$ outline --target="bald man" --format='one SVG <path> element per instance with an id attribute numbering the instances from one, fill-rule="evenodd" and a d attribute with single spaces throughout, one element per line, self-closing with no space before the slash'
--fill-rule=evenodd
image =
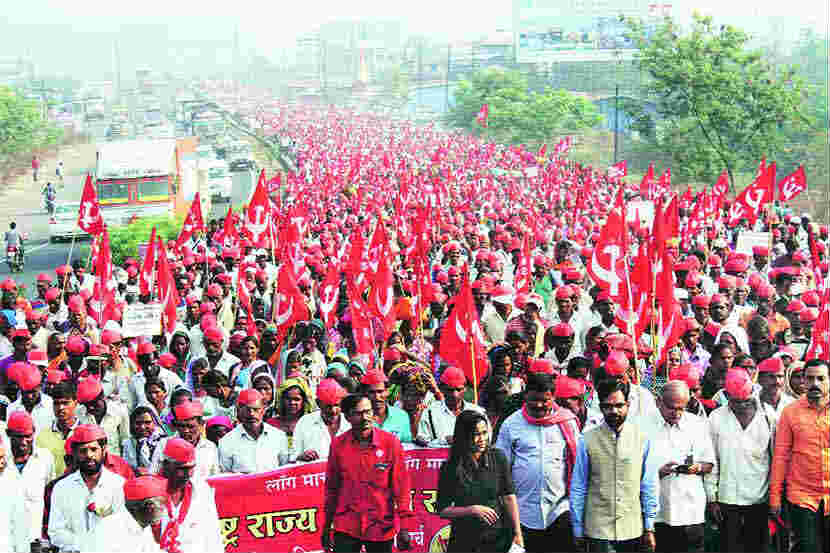
<path id="1" fill-rule="evenodd" d="M 703 475 L 711 472 L 715 461 L 714 449 L 704 419 L 685 410 L 691 397 L 687 383 L 680 380 L 671 380 L 664 386 L 662 395 L 657 398 L 657 404 L 660 415 L 653 420 L 651 436 L 653 452 L 657 459 L 660 481 L 660 506 L 655 525 L 656 551 L 704 551 L 704 523 L 706 504 L 706 493 L 703 481 Z"/>

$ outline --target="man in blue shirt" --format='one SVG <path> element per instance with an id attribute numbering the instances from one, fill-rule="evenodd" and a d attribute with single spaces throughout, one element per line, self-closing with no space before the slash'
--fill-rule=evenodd
<path id="1" fill-rule="evenodd" d="M 578 551 L 601 551 L 634 552 L 644 548 L 649 551 L 655 551 L 654 523 L 658 510 L 658 468 L 653 459 L 649 457 L 650 443 L 642 428 L 633 421 L 626 423 L 629 403 L 630 384 L 617 380 L 605 380 L 598 382 L 597 391 L 604 422 L 585 431 L 578 441 L 576 458 L 570 489 L 571 522 Z"/>
<path id="2" fill-rule="evenodd" d="M 387 404 L 388 393 L 388 378 L 380 369 L 371 369 L 361 379 L 362 392 L 368 396 L 372 404 L 375 420 L 375 424 L 383 430 L 395 434 L 402 443 L 413 441 L 408 413 L 402 409 Z"/>

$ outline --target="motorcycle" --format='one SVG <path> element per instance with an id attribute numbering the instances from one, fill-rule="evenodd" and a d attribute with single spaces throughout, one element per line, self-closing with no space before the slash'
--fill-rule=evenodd
<path id="1" fill-rule="evenodd" d="M 20 239 L 20 243 L 19 247 L 11 246 L 7 246 L 6 254 L 7 256 L 7 261 L 10 272 L 22 272 L 25 265 L 25 259 L 23 243 L 26 237 L 24 234 Z"/>

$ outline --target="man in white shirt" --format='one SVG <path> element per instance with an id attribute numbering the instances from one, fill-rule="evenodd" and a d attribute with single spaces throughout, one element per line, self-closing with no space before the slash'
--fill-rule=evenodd
<path id="1" fill-rule="evenodd" d="M 44 508 L 44 491 L 46 484 L 54 478 L 54 463 L 52 455 L 48 450 L 34 447 L 34 439 L 35 427 L 32 417 L 24 411 L 17 411 L 9 416 L 6 431 L 10 448 L 10 466 L 7 470 L 18 475 L 21 486 L 21 494 L 29 530 L 28 542 L 40 538 Z"/>
<path id="2" fill-rule="evenodd" d="M 124 507 L 123 486 L 125 479 L 103 467 L 106 433 L 97 425 L 79 425 L 72 434 L 72 451 L 78 470 L 55 484 L 51 498 L 51 506 L 49 514 L 49 537 L 52 544 L 63 550 L 79 550 L 85 535 L 92 530 L 106 517 L 111 515 Z"/>
<path id="3" fill-rule="evenodd" d="M 772 357 L 761 361 L 758 365 L 758 382 L 761 387 L 759 397 L 762 403 L 771 407 L 776 412 L 776 418 L 780 418 L 783 408 L 797 400 L 784 392 L 784 385 L 786 378 L 786 369 L 781 357 Z"/>
<path id="4" fill-rule="evenodd" d="M 177 431 L 174 437 L 180 437 L 194 446 L 196 453 L 196 469 L 194 475 L 194 480 L 205 481 L 208 477 L 220 473 L 217 448 L 215 444 L 203 436 L 204 423 L 203 419 L 204 409 L 199 401 L 186 401 L 176 406 L 173 410 L 174 419 L 173 424 Z M 154 451 L 149 472 L 157 475 L 160 471 L 163 458 L 163 451 L 167 441 L 172 438 L 165 438 L 160 440 Z"/>
<path id="5" fill-rule="evenodd" d="M 20 397 L 9 405 L 7 412 L 7 416 L 17 411 L 23 411 L 31 415 L 37 430 L 50 427 L 54 419 L 54 411 L 52 398 L 42 393 L 41 388 L 42 376 L 40 370 L 35 366 L 28 363 L 14 363 L 19 367 L 15 369 L 10 368 L 10 372 L 17 373 L 17 382 L 20 393 Z"/>
<path id="6" fill-rule="evenodd" d="M 452 443 L 456 418 L 463 410 L 474 410 L 486 416 L 484 409 L 476 404 L 468 403 L 463 399 L 466 385 L 466 378 L 463 372 L 458 367 L 450 366 L 445 369 L 441 375 L 439 387 L 444 395 L 444 401 L 433 401 L 424 411 L 418 424 L 418 434 L 415 441 L 419 445 L 433 447 L 446 447 Z"/>
<path id="7" fill-rule="evenodd" d="M 222 472 L 243 473 L 254 473 L 271 471 L 288 462 L 290 452 L 286 434 L 281 430 L 263 422 L 265 406 L 263 396 L 256 389 L 247 389 L 240 392 L 237 401 L 237 414 L 240 424 L 219 441 L 219 462 Z"/>
<path id="8" fill-rule="evenodd" d="M 629 395 L 629 410 L 628 414 L 629 420 L 635 420 L 638 425 L 644 420 L 653 420 L 660 416 L 653 394 L 646 388 L 640 385 L 631 384 Z M 594 381 L 599 382 L 605 379 L 615 379 L 630 384 L 630 374 L 634 369 L 625 352 L 618 350 L 612 350 L 601 367 L 597 370 L 594 376 Z M 603 419 L 596 390 L 594 390 L 588 409 L 587 418 L 600 421 Z"/>
<path id="9" fill-rule="evenodd" d="M 77 389 L 78 402 L 82 404 L 86 409 L 87 414 L 95 419 L 95 423 L 101 427 L 107 435 L 107 450 L 114 455 L 122 456 L 122 443 L 130 438 L 129 423 L 129 417 L 121 403 L 105 399 L 103 385 L 97 377 L 87 377 L 79 381 Z"/>
<path id="10" fill-rule="evenodd" d="M 29 520 L 25 513 L 21 487 L 18 477 L 8 466 L 6 446 L 0 439 L 0 488 L 6 496 L 0 502 L 0 551 L 8 551 L 16 553 L 25 553 L 29 551 Z"/>
<path id="11" fill-rule="evenodd" d="M 340 403 L 346 394 L 346 390 L 339 385 L 333 378 L 327 378 L 321 381 L 317 389 L 317 403 L 320 409 L 303 415 L 296 424 L 293 435 L 291 454 L 291 459 L 306 462 L 328 458 L 331 443 L 333 438 L 349 430 L 351 426 L 341 411 Z"/>
<path id="12" fill-rule="evenodd" d="M 752 393 L 753 385 L 748 373 L 741 368 L 727 371 L 725 390 L 728 397 L 728 403 L 712 411 L 708 419 L 709 430 L 715 451 L 716 461 L 713 471 L 704 478 L 710 514 L 718 522 L 721 533 L 720 551 L 765 551 L 769 540 L 767 517 L 771 459 L 775 435 L 776 419 L 772 408 L 764 404 Z"/>
<path id="13" fill-rule="evenodd" d="M 121 398 L 126 398 L 129 413 L 138 405 L 148 403 L 145 392 L 145 383 L 151 379 L 158 379 L 164 382 L 169 393 L 179 387 L 184 387 L 184 382 L 174 372 L 162 367 L 155 362 L 154 355 L 156 348 L 151 342 L 140 343 L 137 349 L 137 358 L 140 371 L 131 376 L 126 387 L 120 394 Z"/>
<path id="14" fill-rule="evenodd" d="M 125 508 L 106 518 L 89 533 L 85 537 L 82 544 L 82 551 L 90 553 L 162 553 L 153 535 L 152 525 L 160 522 L 167 505 L 166 480 L 153 476 L 142 476 L 125 482 L 124 487 Z"/>
<path id="15" fill-rule="evenodd" d="M 160 522 L 155 525 L 161 548 L 166 551 L 178 550 L 182 553 L 224 553 L 221 534 L 213 489 L 205 482 L 191 477 L 196 466 L 196 451 L 191 443 L 180 438 L 172 438 L 166 442 L 163 452 L 164 457 L 161 474 L 167 481 L 167 505 Z"/>
<path id="16" fill-rule="evenodd" d="M 534 372 L 528 375 L 525 391 L 525 403 L 523 408 L 507 417 L 501 426 L 495 446 L 504 453 L 512 470 L 525 545 L 527 552 L 572 551 L 574 547 L 569 514 L 568 490 L 572 464 L 575 457 L 577 439 L 580 433 L 576 415 L 568 409 L 556 405 L 554 401 L 554 379 L 552 374 Z"/>
<path id="17" fill-rule="evenodd" d="M 651 421 L 649 436 L 651 440 L 652 453 L 659 466 L 660 499 L 659 508 L 655 522 L 655 535 L 659 551 L 684 552 L 702 552 L 704 548 L 704 527 L 706 504 L 706 494 L 703 482 L 703 475 L 711 473 L 715 460 L 714 452 L 705 419 L 685 411 L 691 395 L 686 382 L 672 379 L 665 386 L 657 402 L 661 417 Z"/>

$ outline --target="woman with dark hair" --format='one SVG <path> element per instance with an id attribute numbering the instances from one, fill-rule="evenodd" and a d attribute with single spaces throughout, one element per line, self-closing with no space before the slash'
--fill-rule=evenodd
<path id="1" fill-rule="evenodd" d="M 503 453 L 495 448 L 491 448 L 487 420 L 481 413 L 465 410 L 456 419 L 453 441 L 448 461 L 441 468 L 438 487 L 437 508 L 439 515 L 452 521 L 451 535 L 447 551 L 488 552 L 507 552 L 513 542 L 524 548 L 517 502 L 510 468 Z"/>
<path id="2" fill-rule="evenodd" d="M 277 418 L 270 423 L 285 432 L 290 447 L 292 443 L 293 431 L 301 416 L 314 411 L 314 398 L 306 380 L 302 377 L 288 378 L 276 389 L 274 401 L 277 407 Z"/>
<path id="3" fill-rule="evenodd" d="M 276 387 L 274 379 L 267 366 L 262 366 L 255 370 L 251 379 L 251 386 L 262 394 L 265 407 L 263 417 L 263 421 L 273 426 L 278 427 L 278 412 L 275 402 L 275 395 Z"/>
<path id="4" fill-rule="evenodd" d="M 153 453 L 161 438 L 166 436 L 154 409 L 147 405 L 140 405 L 132 411 L 129 417 L 131 437 L 122 442 L 123 459 L 130 465 L 137 475 L 144 475 L 149 474 Z"/>

